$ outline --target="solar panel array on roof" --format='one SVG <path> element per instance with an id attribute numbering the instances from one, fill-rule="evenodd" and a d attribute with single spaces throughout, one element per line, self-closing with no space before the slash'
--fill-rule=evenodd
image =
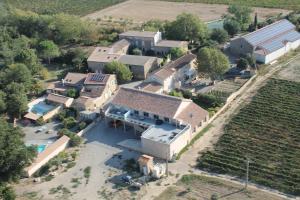
<path id="1" fill-rule="evenodd" d="M 101 82 L 102 82 L 105 77 L 105 75 L 101 74 L 93 74 L 90 80 L 92 81 Z"/>
<path id="2" fill-rule="evenodd" d="M 269 52 L 273 52 L 279 49 L 284 47 L 285 46 L 284 42 L 292 42 L 296 41 L 300 39 L 300 33 L 299 33 L 296 31 L 292 31 L 275 38 L 274 38 L 271 40 L 260 45 L 259 46 L 265 49 Z"/>
<path id="3" fill-rule="evenodd" d="M 265 27 L 247 35 L 243 36 L 244 39 L 248 41 L 251 45 L 256 46 L 271 39 L 294 29 L 295 29 L 295 26 L 287 20 L 285 19 L 280 21 L 279 21 Z"/>

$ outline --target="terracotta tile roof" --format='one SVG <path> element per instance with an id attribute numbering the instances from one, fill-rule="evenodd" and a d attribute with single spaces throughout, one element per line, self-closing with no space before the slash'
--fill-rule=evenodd
<path id="1" fill-rule="evenodd" d="M 48 95 L 46 99 L 47 99 L 47 100 L 55 103 L 64 104 L 70 99 L 71 99 L 73 98 L 63 96 L 61 95 L 51 93 L 49 94 Z"/>
<path id="2" fill-rule="evenodd" d="M 161 68 L 154 73 L 154 75 L 163 80 L 164 80 L 171 76 L 178 70 L 191 62 L 196 59 L 196 55 L 192 54 L 187 54 L 167 64 L 162 68 Z"/>
<path id="3" fill-rule="evenodd" d="M 153 38 L 157 33 L 158 32 L 142 31 L 129 31 L 119 34 L 119 36 L 134 37 L 149 37 Z"/>
<path id="4" fill-rule="evenodd" d="M 181 105 L 183 101 L 189 101 L 180 98 L 148 92 L 140 90 L 128 88 L 120 88 L 117 93 L 116 95 L 111 102 L 111 104 L 122 106 L 132 109 L 151 113 L 170 118 L 174 118 L 174 117 Z"/>
<path id="5" fill-rule="evenodd" d="M 35 121 L 36 120 L 40 118 L 41 116 L 36 114 L 32 112 L 28 112 L 24 117 L 25 118 L 30 119 Z"/>
<path id="6" fill-rule="evenodd" d="M 124 39 L 120 40 L 119 40 L 111 45 L 112 54 L 113 53 L 117 52 L 124 48 L 129 47 L 131 44 L 128 40 Z"/>
<path id="7" fill-rule="evenodd" d="M 117 54 L 114 54 L 111 47 L 96 47 L 94 51 L 92 53 L 88 58 L 87 61 L 102 62 L 106 63 L 107 62 L 117 61 L 121 55 Z"/>
<path id="8" fill-rule="evenodd" d="M 167 40 L 161 40 L 154 46 L 161 47 L 169 47 L 173 48 L 180 47 L 184 47 L 186 46 L 187 48 L 188 42 L 184 41 Z"/>
<path id="9" fill-rule="evenodd" d="M 73 85 L 82 84 L 86 77 L 86 74 L 79 73 L 75 73 L 69 72 L 65 77 L 64 79 L 63 79 L 66 84 L 71 84 Z"/>
<path id="10" fill-rule="evenodd" d="M 81 96 L 75 100 L 75 104 L 78 104 L 86 106 L 94 104 L 93 103 L 93 99 L 89 97 L 83 96 Z"/>
<path id="11" fill-rule="evenodd" d="M 197 58 L 197 56 L 193 54 L 189 53 L 190 54 L 187 54 L 167 64 L 166 67 L 171 68 L 173 68 L 177 70 L 183 67 L 191 62 L 195 59 Z"/>
<path id="12" fill-rule="evenodd" d="M 157 92 L 162 89 L 162 85 L 158 83 L 154 82 L 146 82 L 142 83 L 135 88 L 137 89 L 141 88 L 143 90 L 151 92 Z"/>
<path id="13" fill-rule="evenodd" d="M 105 86 L 98 86 L 93 88 L 92 88 L 88 90 L 84 89 L 83 90 L 80 94 L 80 96 L 83 96 L 93 98 L 100 97 L 102 94 L 105 88 Z"/>
<path id="14" fill-rule="evenodd" d="M 206 116 L 210 115 L 209 114 L 208 112 L 199 106 L 192 102 L 191 101 L 176 117 L 176 119 L 179 119 L 189 124 L 193 127 L 197 127 L 201 121 L 205 120 Z"/>
<path id="15" fill-rule="evenodd" d="M 132 65 L 143 66 L 147 63 L 150 62 L 152 63 L 156 61 L 158 59 L 155 57 L 147 56 L 131 55 L 122 55 L 121 57 L 120 55 L 119 62 L 120 62 L 127 65 Z"/>

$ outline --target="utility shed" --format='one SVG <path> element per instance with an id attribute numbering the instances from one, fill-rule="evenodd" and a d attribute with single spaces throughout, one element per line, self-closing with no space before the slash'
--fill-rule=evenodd
<path id="1" fill-rule="evenodd" d="M 263 63 L 265 64 L 270 63 L 275 60 L 287 53 L 291 50 L 298 48 L 300 45 L 300 33 L 296 31 L 296 27 L 292 23 L 285 19 L 283 19 L 253 32 L 243 36 L 233 39 L 230 43 L 230 51 L 236 55 L 240 55 L 253 54 L 257 62 Z"/>

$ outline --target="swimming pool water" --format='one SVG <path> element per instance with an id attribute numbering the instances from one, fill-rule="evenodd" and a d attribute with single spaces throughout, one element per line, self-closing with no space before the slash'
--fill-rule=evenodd
<path id="1" fill-rule="evenodd" d="M 39 102 L 39 103 L 32 106 L 31 111 L 32 112 L 34 113 L 42 116 L 54 108 L 53 106 L 45 104 L 44 102 Z"/>
<path id="2" fill-rule="evenodd" d="M 46 148 L 46 145 L 38 145 L 37 148 L 38 153 L 39 153 L 43 152 Z"/>
<path id="3" fill-rule="evenodd" d="M 207 26 L 209 30 L 216 29 L 223 29 L 223 26 L 224 20 L 215 20 L 217 21 L 212 21 L 207 23 Z"/>

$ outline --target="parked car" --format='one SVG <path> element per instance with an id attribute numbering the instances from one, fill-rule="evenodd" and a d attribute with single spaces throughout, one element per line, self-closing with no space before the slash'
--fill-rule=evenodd
<path id="1" fill-rule="evenodd" d="M 131 180 L 132 182 L 132 177 L 127 175 L 128 176 L 125 176 L 121 177 L 121 180 L 126 183 L 130 184 Z"/>
<path id="2" fill-rule="evenodd" d="M 46 127 L 44 126 L 40 128 L 35 131 L 35 133 L 37 133 L 42 132 L 46 130 Z"/>

